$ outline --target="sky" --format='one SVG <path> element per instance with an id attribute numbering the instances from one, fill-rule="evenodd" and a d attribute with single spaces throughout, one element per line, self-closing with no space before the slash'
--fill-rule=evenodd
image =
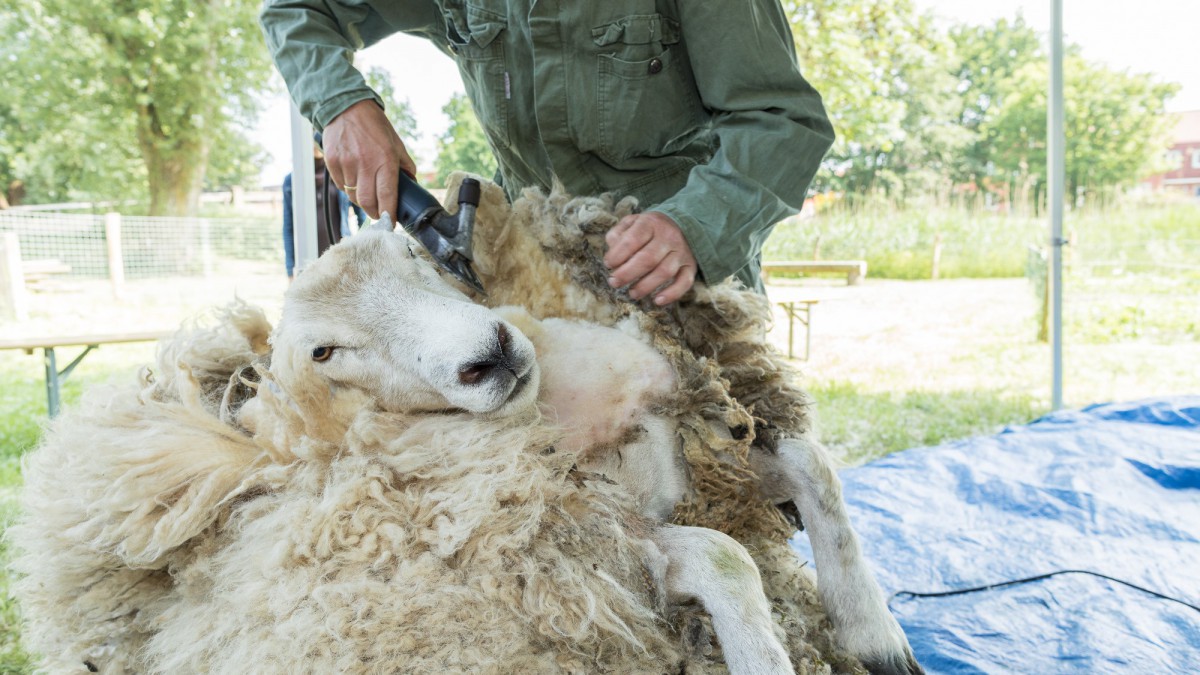
<path id="1" fill-rule="evenodd" d="M 1064 0 L 1065 40 L 1081 45 L 1085 57 L 1117 69 L 1152 74 L 1162 80 L 1180 83 L 1183 87 L 1167 107 L 1173 111 L 1200 109 L 1200 68 L 1196 68 L 1195 46 L 1200 43 L 1200 0 L 1141 0 L 1133 11 L 1128 0 Z M 440 111 L 454 93 L 464 91 L 454 62 L 422 40 L 398 34 L 360 53 L 357 58 L 362 70 L 376 65 L 390 71 L 399 99 L 407 99 L 416 117 L 420 137 L 405 140 L 416 155 L 421 170 L 432 169 L 437 138 L 444 133 L 450 121 Z M 1043 33 L 1049 30 L 1049 0 L 914 0 L 919 9 L 928 10 L 947 23 L 991 24 L 998 19 L 1022 14 L 1030 25 Z M 262 172 L 262 185 L 279 185 L 290 168 L 290 130 L 288 100 L 280 79 L 276 75 L 277 93 L 270 97 L 253 134 L 272 156 Z"/>

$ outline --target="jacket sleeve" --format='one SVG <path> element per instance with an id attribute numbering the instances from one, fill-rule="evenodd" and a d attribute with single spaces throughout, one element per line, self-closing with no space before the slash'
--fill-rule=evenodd
<path id="1" fill-rule="evenodd" d="M 301 113 L 320 130 L 352 104 L 370 97 L 383 106 L 379 96 L 367 85 L 362 73 L 353 66 L 353 52 L 371 45 L 396 32 L 431 34 L 436 27 L 438 16 L 432 3 L 418 2 L 392 3 L 398 7 L 387 5 L 389 14 L 386 18 L 366 2 L 347 0 L 265 0 L 259 17 L 268 48 Z"/>
<path id="2" fill-rule="evenodd" d="M 697 259 L 703 279 L 714 284 L 742 270 L 743 281 L 756 280 L 758 255 L 775 222 L 800 210 L 809 185 L 835 136 L 818 93 L 800 74 L 790 27 L 777 0 L 680 2 L 681 30 L 703 105 L 713 113 L 713 128 L 719 144 L 709 163 L 693 168 L 682 191 L 651 209 L 666 214 L 680 225 Z"/>

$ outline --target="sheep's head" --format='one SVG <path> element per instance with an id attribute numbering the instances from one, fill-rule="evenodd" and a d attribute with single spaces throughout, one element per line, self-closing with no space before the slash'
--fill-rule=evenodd
<path id="1" fill-rule="evenodd" d="M 474 303 L 442 276 L 433 264 L 419 255 L 408 237 L 393 232 L 365 231 L 334 246 L 298 276 L 286 294 L 281 320 L 273 336 L 272 375 L 285 390 L 301 386 L 314 375 L 334 392 L 334 399 L 347 392 L 365 393 L 378 408 L 391 412 L 414 412 L 459 409 L 474 413 L 507 414 L 531 407 L 536 399 L 539 375 L 532 344 L 521 332 L 485 307 Z"/>

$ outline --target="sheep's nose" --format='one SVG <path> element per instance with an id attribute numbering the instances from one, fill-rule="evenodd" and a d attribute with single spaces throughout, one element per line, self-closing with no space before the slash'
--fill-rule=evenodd
<path id="1" fill-rule="evenodd" d="M 484 358 L 467 364 L 460 369 L 458 375 L 460 383 L 467 385 L 473 385 L 479 383 L 498 368 L 510 371 L 514 370 L 509 362 L 511 337 L 510 333 L 503 323 L 498 323 L 496 330 L 496 339 L 492 346 L 489 354 Z"/>

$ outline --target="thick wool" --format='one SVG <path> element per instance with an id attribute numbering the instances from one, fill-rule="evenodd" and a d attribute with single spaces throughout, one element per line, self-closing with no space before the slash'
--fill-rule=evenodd
<path id="1" fill-rule="evenodd" d="M 329 400 L 330 391 L 314 378 L 294 377 L 289 391 L 264 370 L 256 348 L 266 322 L 239 309 L 214 328 L 183 331 L 161 349 L 156 378 L 145 375 L 132 386 L 90 391 L 79 409 L 64 414 L 26 464 L 25 518 L 11 532 L 22 577 L 17 589 L 26 620 L 25 640 L 50 672 L 245 672 L 249 663 L 256 672 L 666 672 L 680 669 L 678 638 L 662 618 L 661 571 L 645 565 L 644 525 L 623 502 L 625 494 L 601 477 L 575 471 L 572 457 L 553 448 L 557 433 L 530 411 L 527 416 L 487 421 L 463 414 L 409 417 L 381 412 L 365 400 L 353 416 L 304 403 Z"/>
<path id="2" fill-rule="evenodd" d="M 213 393 L 227 384 L 236 366 L 256 360 L 253 342 L 267 327 L 260 311 L 238 305 L 227 314 L 215 330 L 183 330 L 160 349 L 157 378 L 145 369 L 134 382 L 94 389 L 51 425 L 41 446 L 24 459 L 23 519 L 7 532 L 19 552 L 12 565 L 23 576 L 15 588 L 26 624 L 22 635 L 27 647 L 45 657 L 44 666 L 50 672 L 85 672 L 88 663 L 111 672 L 140 672 L 137 656 L 161 612 L 178 601 L 172 571 L 188 564 L 194 549 L 204 544 L 225 507 L 239 492 L 244 479 L 263 463 L 262 454 L 249 437 L 221 421 L 216 411 L 223 396 Z"/>
<path id="3" fill-rule="evenodd" d="M 605 234 L 625 216 L 637 212 L 637 200 L 610 196 L 574 197 L 557 185 L 548 193 L 530 188 L 510 207 L 501 189 L 485 180 L 474 241 L 477 268 L 489 295 L 477 299 L 492 305 L 519 304 L 539 318 L 558 317 L 580 319 L 611 326 L 630 318 L 637 321 L 646 337 L 670 361 L 680 383 L 676 395 L 658 402 L 656 410 L 677 420 L 692 489 L 689 498 L 677 506 L 672 522 L 721 530 L 746 545 L 761 570 L 765 590 L 788 637 L 787 645 L 797 672 L 864 672 L 859 662 L 836 646 L 831 625 L 816 597 L 813 578 L 785 542 L 795 527 L 754 490 L 757 480 L 747 457 L 752 444 L 773 453 L 782 438 L 799 438 L 811 433 L 811 398 L 798 386 L 799 374 L 765 341 L 771 315 L 767 299 L 732 282 L 710 287 L 700 282 L 680 301 L 666 309 L 630 300 L 622 290 L 610 288 L 603 260 Z M 704 642 L 691 627 L 706 625 L 697 615 L 680 618 L 679 629 L 694 642 Z M 719 662 L 719 656 L 690 647 L 693 669 L 701 662 Z M 447 194 L 455 194 L 463 175 L 452 176 Z"/>
<path id="4" fill-rule="evenodd" d="M 27 623 L 24 639 L 50 672 L 244 672 L 250 663 L 260 672 L 724 672 L 720 649 L 698 607 L 665 609 L 660 574 L 643 551 L 645 528 L 619 487 L 574 469 L 574 457 L 554 447 L 559 434 L 536 415 L 486 421 L 463 415 L 408 417 L 383 412 L 367 398 L 342 395 L 331 408 L 329 391 L 306 372 L 307 359 L 284 365 L 287 378 L 268 373 L 270 328 L 259 311 L 237 306 L 211 328 L 190 328 L 162 345 L 157 366 L 130 385 L 89 392 L 81 406 L 60 418 L 26 465 L 25 519 L 11 531 L 23 577 L 17 589 Z M 754 555 L 798 673 L 862 672 L 856 661 L 837 651 L 808 574 L 783 541 L 792 529 L 757 493 L 747 456 L 752 443 L 770 449 L 778 438 L 808 433 L 808 400 L 763 338 L 769 311 L 763 299 L 733 287 L 700 288 L 670 310 L 635 304 L 608 286 L 600 259 L 606 230 L 637 207 L 633 201 L 529 192 L 510 208 L 499 189 L 486 183 L 476 243 L 477 268 L 489 289 L 488 305 L 522 305 L 538 318 L 559 317 L 641 327 L 642 337 L 668 357 L 680 383 L 677 393 L 654 402 L 654 412 L 677 420 L 693 489 L 673 521 L 721 529 L 742 541 Z"/>

